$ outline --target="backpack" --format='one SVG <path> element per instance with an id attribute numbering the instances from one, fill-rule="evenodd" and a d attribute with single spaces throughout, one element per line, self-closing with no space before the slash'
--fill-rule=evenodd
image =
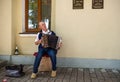
<path id="1" fill-rule="evenodd" d="M 5 67 L 6 71 L 6 76 L 11 77 L 20 77 L 25 75 L 24 71 L 23 73 L 23 67 L 25 67 L 21 64 L 19 65 L 13 65 L 7 66 Z"/>

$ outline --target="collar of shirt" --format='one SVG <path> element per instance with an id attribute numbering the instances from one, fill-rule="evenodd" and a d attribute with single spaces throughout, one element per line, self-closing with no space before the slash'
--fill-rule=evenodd
<path id="1" fill-rule="evenodd" d="M 51 31 L 48 29 L 46 32 L 42 30 L 42 33 L 45 34 L 51 34 Z"/>

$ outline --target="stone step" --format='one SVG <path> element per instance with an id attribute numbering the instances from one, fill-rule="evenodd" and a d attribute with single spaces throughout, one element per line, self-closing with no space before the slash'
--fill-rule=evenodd
<path id="1" fill-rule="evenodd" d="M 7 61 L 0 60 L 0 69 L 3 67 L 7 65 Z"/>

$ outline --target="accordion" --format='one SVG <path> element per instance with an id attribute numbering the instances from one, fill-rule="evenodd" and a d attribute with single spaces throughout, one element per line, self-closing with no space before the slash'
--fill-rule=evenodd
<path id="1" fill-rule="evenodd" d="M 56 49 L 60 48 L 58 47 L 59 41 L 59 37 L 55 35 L 53 35 L 43 34 L 42 37 L 42 42 L 41 42 L 43 47 L 46 48 L 50 47 L 51 48 Z"/>

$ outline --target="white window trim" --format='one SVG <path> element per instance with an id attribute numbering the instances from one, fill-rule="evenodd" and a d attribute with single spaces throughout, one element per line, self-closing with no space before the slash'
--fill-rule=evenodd
<path id="1" fill-rule="evenodd" d="M 19 34 L 20 37 L 36 37 L 38 35 L 36 34 L 23 34 L 25 33 L 21 34 L 23 33 Z"/>
<path id="2" fill-rule="evenodd" d="M 22 33 L 18 35 L 22 37 L 35 37 L 37 34 L 24 34 L 25 31 L 25 0 L 22 0 Z M 23 33 L 23 34 L 22 33 Z"/>
<path id="3" fill-rule="evenodd" d="M 22 0 L 22 32 L 25 32 L 25 0 Z"/>

